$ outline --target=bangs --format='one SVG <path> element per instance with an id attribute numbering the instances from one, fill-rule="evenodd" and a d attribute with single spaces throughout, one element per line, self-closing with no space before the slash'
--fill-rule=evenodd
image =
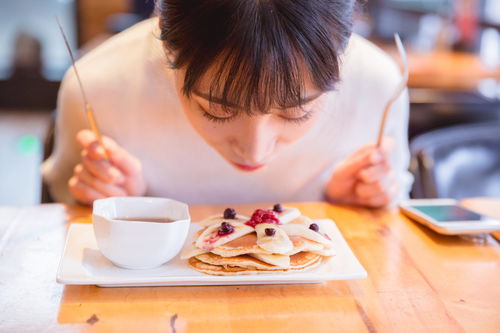
<path id="1" fill-rule="evenodd" d="M 343 49 L 350 33 L 350 25 L 343 30 L 335 29 L 340 22 L 331 11 L 319 10 L 313 1 L 294 1 L 294 5 L 290 5 L 290 1 L 256 1 L 244 0 L 210 1 L 209 6 L 193 5 L 194 1 L 182 0 L 181 1 L 165 2 L 168 19 L 160 20 L 160 26 L 165 47 L 175 55 L 171 64 L 173 68 L 185 68 L 186 72 L 182 92 L 189 98 L 194 91 L 199 91 L 208 96 L 212 103 L 214 98 L 224 108 L 239 109 L 249 114 L 256 111 L 266 113 L 272 108 L 288 108 L 302 105 L 307 81 L 320 91 L 330 91 L 339 80 L 339 55 Z M 195 26 L 186 26 L 182 21 L 187 19 L 191 22 L 197 22 Z M 205 84 L 204 91 L 199 90 L 202 78 Z M 318 1 L 332 4 L 336 1 Z"/>

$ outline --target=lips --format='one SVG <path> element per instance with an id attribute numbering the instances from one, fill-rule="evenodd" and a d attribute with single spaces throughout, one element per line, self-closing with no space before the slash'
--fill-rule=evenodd
<path id="1" fill-rule="evenodd" d="M 239 169 L 245 171 L 255 171 L 265 166 L 265 164 L 255 165 L 248 165 L 240 164 L 232 162 L 233 165 Z"/>

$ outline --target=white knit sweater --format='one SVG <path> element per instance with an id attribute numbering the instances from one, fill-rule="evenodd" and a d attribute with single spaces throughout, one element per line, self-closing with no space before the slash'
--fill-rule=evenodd
<path id="1" fill-rule="evenodd" d="M 252 173 L 243 173 L 233 168 L 194 131 L 184 114 L 174 86 L 173 71 L 166 68 L 166 62 L 157 30 L 157 17 L 142 22 L 112 38 L 79 60 L 77 65 L 102 132 L 114 139 L 127 150 L 141 160 L 147 185 L 147 195 L 173 198 L 190 203 L 214 204 L 219 203 L 312 201 L 322 199 L 325 185 L 335 165 L 362 145 L 375 141 L 384 106 L 400 80 L 400 73 L 394 62 L 379 49 L 361 37 L 353 35 L 342 60 L 341 81 L 336 90 L 328 93 L 322 106 L 320 118 L 306 136 L 282 151 L 267 167 Z M 69 69 L 59 95 L 55 150 L 41 168 L 55 200 L 71 203 L 72 198 L 68 191 L 67 182 L 80 158 L 80 149 L 76 142 L 76 132 L 88 127 L 82 108 L 82 99 L 73 74 Z M 407 194 L 411 178 L 407 171 L 409 156 L 407 138 L 408 112 L 408 97 L 405 93 L 392 107 L 385 134 L 393 137 L 397 144 L 392 159 L 402 185 L 401 197 Z"/>

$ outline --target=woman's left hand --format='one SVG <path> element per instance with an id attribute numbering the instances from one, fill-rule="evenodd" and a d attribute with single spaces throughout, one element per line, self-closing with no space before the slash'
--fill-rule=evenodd
<path id="1" fill-rule="evenodd" d="M 329 201 L 342 204 L 351 204 L 377 208 L 386 206 L 393 202 L 398 193 L 398 183 L 389 158 L 394 143 L 392 139 L 388 138 L 384 138 L 381 148 L 377 148 L 375 144 L 369 144 L 362 147 L 352 155 L 348 157 L 336 167 L 326 187 L 326 195 Z"/>

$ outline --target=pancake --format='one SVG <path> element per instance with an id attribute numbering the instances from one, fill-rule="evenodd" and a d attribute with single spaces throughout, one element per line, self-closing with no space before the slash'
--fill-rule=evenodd
<path id="1" fill-rule="evenodd" d="M 321 220 L 315 220 L 314 223 L 315 223 L 319 226 L 320 230 L 324 236 L 330 240 L 334 239 L 334 235 L 336 234 L 336 227 L 334 222 L 333 224 L 333 221 L 325 219 Z"/>
<path id="2" fill-rule="evenodd" d="M 301 252 L 290 256 L 290 268 L 294 270 L 306 267 L 309 267 L 311 263 L 313 263 L 319 260 L 321 260 L 321 256 L 310 252 Z"/>
<path id="3" fill-rule="evenodd" d="M 307 239 L 315 242 L 320 243 L 327 248 L 332 248 L 333 244 L 330 237 L 323 235 L 321 229 L 317 232 L 312 230 L 308 227 L 304 225 L 298 224 L 288 224 L 282 226 L 283 230 L 290 236 L 300 236 Z"/>
<path id="4" fill-rule="evenodd" d="M 282 230 L 280 226 L 276 224 L 266 223 L 263 223 L 256 225 L 255 229 L 257 236 L 257 245 L 261 248 L 267 251 L 271 254 L 284 254 L 291 251 L 293 248 L 293 244 L 284 230 Z M 274 232 L 271 236 L 267 235 L 266 230 L 269 231 L 269 230 Z"/>
<path id="5" fill-rule="evenodd" d="M 244 255 L 232 257 L 223 257 L 216 255 L 212 253 L 203 253 L 194 257 L 198 260 L 208 264 L 222 266 L 239 267 L 247 269 L 272 270 L 287 268 L 289 267 L 280 267 L 276 266 L 266 263 L 248 255 Z"/>
<path id="6" fill-rule="evenodd" d="M 316 250 L 310 252 L 323 256 L 332 256 L 336 255 L 336 251 L 332 248 L 325 248 L 321 250 Z"/>
<path id="7" fill-rule="evenodd" d="M 190 258 L 188 262 L 191 267 L 203 273 L 212 275 L 227 276 L 274 273 L 300 272 L 308 270 L 318 266 L 321 262 L 321 256 L 306 252 L 302 252 L 290 257 L 291 261 L 290 268 L 284 269 L 275 269 L 271 270 L 253 269 L 238 267 L 214 265 L 201 261 L 194 257 Z"/>
<path id="8" fill-rule="evenodd" d="M 304 225 L 308 227 L 309 227 L 311 223 L 314 223 L 313 220 L 308 217 L 302 215 L 295 218 L 287 224 L 299 224 Z"/>
<path id="9" fill-rule="evenodd" d="M 225 257 L 231 257 L 240 255 L 251 254 L 271 255 L 272 253 L 269 252 L 257 245 L 257 237 L 255 233 L 251 233 L 213 249 L 209 252 Z M 293 245 L 293 249 L 283 255 L 292 255 L 304 251 L 322 251 L 325 247 L 321 244 L 300 236 L 288 236 Z"/>
<path id="10" fill-rule="evenodd" d="M 219 229 L 221 225 L 217 224 L 211 225 L 204 229 L 202 233 L 198 237 L 195 242 L 196 247 L 210 251 L 214 248 L 232 241 L 241 237 L 247 234 L 256 232 L 253 228 L 242 223 L 229 222 L 233 229 L 234 230 L 230 233 L 222 236 L 218 234 Z"/>
<path id="11" fill-rule="evenodd" d="M 250 253 L 248 255 L 259 260 L 272 265 L 286 268 L 290 266 L 290 256 L 288 255 L 272 254 L 264 254 Z"/>
<path id="12" fill-rule="evenodd" d="M 225 257 L 229 257 L 253 253 L 265 254 L 269 254 L 269 252 L 261 248 L 257 244 L 257 236 L 255 232 L 247 234 L 239 238 L 217 247 L 211 250 L 212 253 Z"/>
<path id="13" fill-rule="evenodd" d="M 207 253 L 207 251 L 196 247 L 194 245 L 190 245 L 182 250 L 180 257 L 182 260 L 186 259 L 205 253 Z"/>
<path id="14" fill-rule="evenodd" d="M 289 236 L 289 237 L 293 244 L 293 249 L 289 252 L 285 254 L 288 255 L 292 255 L 296 254 L 300 252 L 307 251 L 309 252 L 320 251 L 324 249 L 324 246 L 321 244 L 303 237 L 299 236 Z"/>
<path id="15" fill-rule="evenodd" d="M 280 213 L 275 212 L 279 219 L 281 224 L 286 224 L 301 216 L 300 212 L 297 208 L 293 207 L 283 207 L 283 211 Z"/>
<path id="16" fill-rule="evenodd" d="M 319 265 L 323 256 L 327 257 L 335 255 L 332 240 L 337 232 L 335 225 L 328 220 L 312 220 L 308 217 L 301 215 L 298 209 L 290 207 L 283 207 L 283 213 L 274 213 L 280 220 L 281 224 L 267 223 L 258 223 L 255 228 L 244 224 L 249 218 L 238 214 L 236 219 L 224 219 L 221 214 L 211 216 L 200 222 L 201 229 L 196 232 L 193 241 L 182 251 L 181 259 L 187 259 L 188 264 L 194 269 L 205 274 L 224 276 L 297 272 L 308 270 Z M 228 222 L 235 230 L 231 230 L 228 226 L 221 227 L 221 222 Z M 317 227 L 310 228 L 312 223 L 317 223 Z"/>

